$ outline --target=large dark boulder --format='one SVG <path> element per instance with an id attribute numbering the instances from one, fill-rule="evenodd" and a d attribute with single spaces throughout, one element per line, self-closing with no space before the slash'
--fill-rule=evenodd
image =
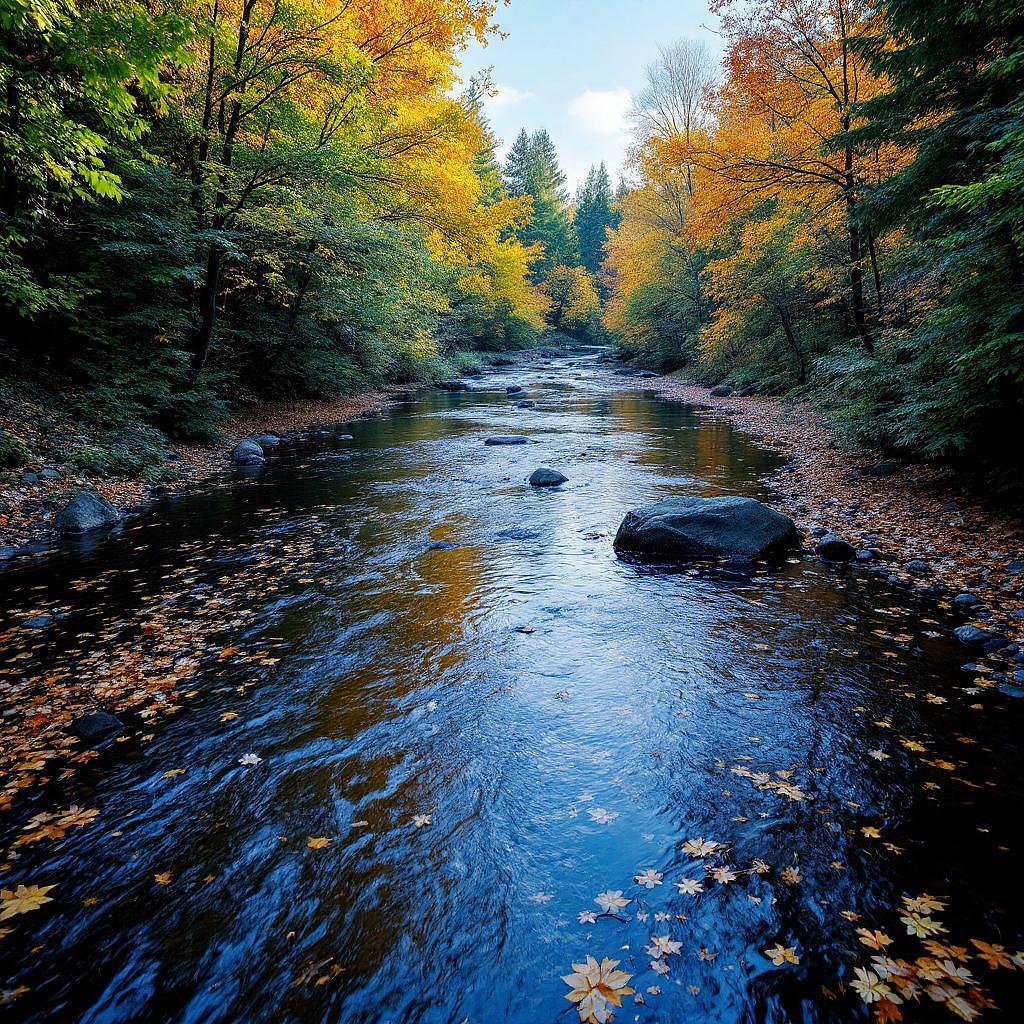
<path id="1" fill-rule="evenodd" d="M 56 518 L 56 528 L 61 535 L 80 535 L 104 529 L 110 529 L 119 522 L 120 516 L 116 509 L 103 497 L 92 491 L 80 491 Z"/>
<path id="2" fill-rule="evenodd" d="M 506 387 L 506 395 L 514 395 L 523 393 L 524 389 L 522 386 L 516 385 L 513 385 Z"/>
<path id="3" fill-rule="evenodd" d="M 825 534 L 816 545 L 815 552 L 823 559 L 834 562 L 847 562 L 854 558 L 857 553 L 853 545 L 834 534 Z"/>
<path id="4" fill-rule="evenodd" d="M 790 518 L 751 498 L 731 496 L 727 497 L 672 497 L 630 512 L 621 523 L 614 542 L 616 549 L 633 555 L 684 561 L 729 558 L 750 560 L 777 553 L 798 545 L 799 537 L 795 524 Z"/>
<path id="5" fill-rule="evenodd" d="M 733 393 L 733 389 L 726 385 L 720 385 L 710 389 L 710 395 L 714 397 L 730 397 Z"/>
<path id="6" fill-rule="evenodd" d="M 533 472 L 529 478 L 529 483 L 535 487 L 549 487 L 558 486 L 563 483 L 567 482 L 568 478 L 559 472 L 553 469 L 545 467 L 540 467 Z"/>
<path id="7" fill-rule="evenodd" d="M 486 438 L 485 445 L 490 446 L 503 446 L 524 445 L 528 443 L 530 439 L 523 435 L 497 435 Z"/>
<path id="8" fill-rule="evenodd" d="M 265 460 L 263 448 L 252 439 L 244 439 L 238 443 L 231 453 L 230 457 L 232 462 L 238 465 L 261 465 Z"/>

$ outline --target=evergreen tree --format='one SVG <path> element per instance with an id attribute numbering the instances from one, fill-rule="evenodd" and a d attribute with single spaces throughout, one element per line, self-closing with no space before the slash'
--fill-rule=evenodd
<path id="1" fill-rule="evenodd" d="M 877 373 L 888 379 L 879 413 L 897 441 L 932 455 L 981 454 L 1006 462 L 1024 430 L 1024 262 L 1024 9 L 998 0 L 884 0 L 882 33 L 867 44 L 877 70 L 885 75 L 889 90 L 861 107 L 868 125 L 854 136 L 874 144 L 895 142 L 914 154 L 907 167 L 871 192 L 867 213 L 869 229 L 906 226 L 915 242 L 912 258 L 920 284 L 921 313 Z"/>
<path id="2" fill-rule="evenodd" d="M 592 274 L 597 274 L 603 260 L 607 229 L 615 226 L 616 220 L 613 208 L 613 197 L 610 179 L 604 162 L 597 167 L 592 166 L 583 185 L 577 195 L 574 223 L 578 238 L 580 255 L 584 267 Z"/>
<path id="3" fill-rule="evenodd" d="M 527 245 L 541 243 L 545 253 L 532 264 L 534 281 L 542 279 L 555 265 L 575 265 L 579 259 L 578 246 L 568 204 L 568 194 L 565 190 L 566 177 L 560 167 L 553 142 L 545 129 L 540 129 L 530 136 L 523 129 L 510 150 L 505 162 L 505 185 L 510 196 L 517 197 L 527 195 L 534 201 L 530 223 L 518 233 L 519 240 Z"/>
<path id="4" fill-rule="evenodd" d="M 526 130 L 522 129 L 514 142 L 507 155 L 504 168 L 504 178 L 506 190 L 511 197 L 516 198 L 532 194 L 529 176 L 530 152 L 530 138 Z"/>
<path id="5" fill-rule="evenodd" d="M 464 99 L 464 105 L 470 118 L 479 128 L 484 145 L 473 156 L 473 167 L 482 185 L 482 199 L 485 204 L 494 204 L 507 196 L 496 154 L 497 142 L 483 107 L 485 97 L 493 93 L 490 68 L 471 78 Z"/>

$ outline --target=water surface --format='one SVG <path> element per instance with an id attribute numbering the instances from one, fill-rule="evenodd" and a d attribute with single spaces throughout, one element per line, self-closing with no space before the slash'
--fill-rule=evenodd
<path id="1" fill-rule="evenodd" d="M 483 377 L 467 393 L 418 395 L 383 415 L 301 439 L 273 449 L 265 466 L 155 505 L 116 534 L 0 577 L 9 625 L 36 609 L 58 613 L 58 621 L 0 657 L 5 687 L 63 674 L 102 689 L 103 678 L 163 674 L 176 707 L 143 744 L 122 744 L 8 815 L 7 850 L 30 813 L 76 805 L 101 812 L 90 824 L 16 849 L 2 884 L 56 884 L 46 908 L 10 920 L 0 948 L 7 1020 L 42 1022 L 536 1022 L 577 1019 L 561 977 L 588 954 L 620 960 L 643 1004 L 630 997 L 615 1019 L 658 1022 L 853 1021 L 870 1015 L 848 984 L 877 952 L 860 943 L 856 928 L 880 929 L 895 941 L 884 952 L 911 962 L 931 954 L 899 919 L 924 892 L 943 903 L 932 940 L 966 950 L 962 961 L 1012 1021 L 1022 1008 L 1019 971 L 978 960 L 971 938 L 1019 949 L 1022 905 L 1017 817 L 1022 796 L 1019 705 L 960 668 L 964 653 L 947 640 L 954 619 L 859 570 L 833 570 L 807 558 L 747 576 L 706 569 L 660 570 L 617 560 L 610 539 L 626 510 L 667 495 L 739 493 L 770 499 L 763 480 L 779 461 L 712 415 L 642 393 L 585 359 Z M 906 1020 L 956 1020 L 949 1002 L 923 995 Z M 569 484 L 535 491 L 524 480 L 540 464 L 562 469 Z M 644 949 L 655 935 L 681 943 L 660 974 Z M 485 448 L 488 434 L 526 432 L 536 444 Z M 597 894 L 621 890 L 627 906 L 600 916 Z M 520 382 L 538 408 L 518 410 L 503 389 Z M 799 963 L 773 964 L 765 949 L 792 948 Z M 702 858 L 691 856 L 694 839 L 721 845 Z"/>

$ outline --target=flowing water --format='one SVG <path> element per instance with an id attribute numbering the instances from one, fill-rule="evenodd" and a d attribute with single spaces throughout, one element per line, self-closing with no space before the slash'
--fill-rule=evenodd
<path id="1" fill-rule="evenodd" d="M 880 952 L 861 943 L 856 928 L 887 932 L 889 958 L 959 958 L 973 978 L 904 1006 L 905 1020 L 955 1020 L 954 995 L 993 1019 L 1020 1020 L 1022 978 L 1012 963 L 988 966 L 971 939 L 1020 948 L 1022 897 L 1019 848 L 1021 706 L 962 667 L 949 613 L 857 569 L 837 570 L 805 557 L 753 573 L 643 567 L 617 559 L 610 539 L 626 510 L 670 494 L 742 493 L 771 500 L 762 480 L 780 462 L 717 417 L 639 391 L 585 358 L 489 374 L 466 392 L 419 394 L 382 415 L 346 425 L 354 440 L 316 434 L 275 447 L 264 467 L 155 505 L 115 535 L 0 576 L 0 598 L 18 638 L 0 658 L 6 683 L 58 671 L 124 674 L 119 648 L 180 678 L 180 711 L 163 719 L 144 742 L 117 744 L 5 820 L 8 851 L 30 813 L 75 805 L 100 812 L 90 823 L 14 849 L 1 885 L 55 885 L 46 906 L 3 922 L 0 1019 L 40 1022 L 575 1022 L 562 977 L 588 954 L 616 959 L 632 977 L 619 1022 L 855 1021 L 871 1013 L 848 983 Z M 907 934 L 905 897 L 938 897 L 916 910 L 943 931 Z M 570 481 L 559 489 L 532 489 L 524 480 L 540 464 L 563 469 Z M 526 432 L 536 444 L 487 448 L 488 434 Z M 20 630 L 25 613 L 57 611 L 50 629 Z M 538 408 L 518 410 L 503 389 L 520 382 Z M 681 945 L 661 957 L 644 952 L 653 935 Z M 594 898 L 622 890 L 612 916 Z M 794 954 L 777 966 L 764 951 L 778 945 Z M 981 1007 L 983 989 L 1004 1012 Z"/>

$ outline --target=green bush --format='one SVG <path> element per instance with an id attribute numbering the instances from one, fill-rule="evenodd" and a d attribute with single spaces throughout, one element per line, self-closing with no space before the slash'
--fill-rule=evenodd
<path id="1" fill-rule="evenodd" d="M 11 468 L 17 467 L 25 464 L 31 456 L 31 449 L 28 443 L 22 438 L 15 435 L 5 433 L 0 435 L 0 466 Z"/>
<path id="2" fill-rule="evenodd" d="M 81 470 L 104 476 L 139 476 L 157 470 L 164 467 L 165 437 L 160 431 L 147 425 L 138 424 L 131 427 L 110 431 L 97 442 L 84 445 L 68 453 L 69 461 Z"/>

